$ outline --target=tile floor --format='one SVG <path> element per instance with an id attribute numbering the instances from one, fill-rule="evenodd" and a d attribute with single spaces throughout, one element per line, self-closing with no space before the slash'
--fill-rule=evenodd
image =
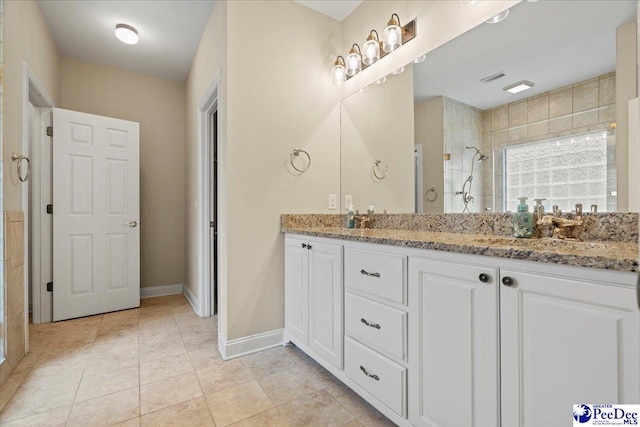
<path id="1" fill-rule="evenodd" d="M 229 426 L 393 426 L 391 422 L 328 372 L 294 346 L 275 348 L 224 362 L 217 351 L 217 327 L 215 318 L 202 319 L 196 316 L 182 295 L 141 300 L 141 308 L 55 323 L 30 325 L 30 351 L 0 389 L 0 425 L 5 426 Z"/>

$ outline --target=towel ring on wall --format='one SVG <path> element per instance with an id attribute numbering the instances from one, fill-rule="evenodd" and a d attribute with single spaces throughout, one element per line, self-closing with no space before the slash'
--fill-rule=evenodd
<path id="1" fill-rule="evenodd" d="M 371 170 L 376 179 L 382 180 L 386 178 L 388 174 L 389 169 L 388 165 L 385 166 L 384 173 L 381 177 L 376 171 L 376 169 L 380 168 L 381 161 L 377 159 L 374 159 L 374 162 Z"/>
<path id="2" fill-rule="evenodd" d="M 425 196 L 427 201 L 432 202 L 436 200 L 438 196 L 437 190 L 433 187 L 431 187 L 426 191 Z"/>
<path id="3" fill-rule="evenodd" d="M 311 160 L 310 155 L 306 151 L 301 149 L 295 148 L 291 154 L 290 155 L 290 162 L 292 167 L 297 171 L 301 173 L 302 173 L 308 170 L 311 164 Z M 307 163 L 305 168 L 301 169 L 295 166 L 294 161 L 294 157 L 298 157 L 301 153 L 305 155 L 307 158 Z"/>
<path id="4" fill-rule="evenodd" d="M 11 156 L 11 161 L 17 161 L 17 171 L 18 177 L 21 182 L 25 182 L 29 179 L 30 175 L 30 162 L 29 158 L 24 156 L 13 153 Z M 22 168 L 22 164 L 23 160 L 27 162 L 26 169 L 26 173 L 23 177 Z"/>

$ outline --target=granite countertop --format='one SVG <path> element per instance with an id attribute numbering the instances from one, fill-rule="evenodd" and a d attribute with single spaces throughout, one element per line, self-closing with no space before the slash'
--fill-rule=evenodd
<path id="1" fill-rule="evenodd" d="M 568 241 L 549 238 L 520 239 L 506 236 L 481 234 L 470 234 L 393 229 L 347 229 L 342 227 L 312 226 L 288 226 L 283 224 L 282 231 L 287 233 L 408 247 L 462 253 L 541 262 L 633 272 L 638 272 L 638 246 L 637 242 L 615 241 Z"/>

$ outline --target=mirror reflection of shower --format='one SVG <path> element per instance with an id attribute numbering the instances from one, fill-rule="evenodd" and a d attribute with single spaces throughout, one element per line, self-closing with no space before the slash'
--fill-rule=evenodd
<path id="1" fill-rule="evenodd" d="M 477 147 L 473 146 L 466 146 L 466 149 L 471 149 L 476 150 L 472 158 L 470 175 L 464 182 L 461 191 L 458 191 L 454 194 L 462 196 L 463 200 L 464 206 L 462 213 L 470 213 L 471 212 L 468 206 L 469 204 L 474 202 L 474 197 L 471 192 L 472 183 L 474 176 L 474 170 L 475 162 L 481 162 L 488 159 L 487 155 L 483 154 Z"/>

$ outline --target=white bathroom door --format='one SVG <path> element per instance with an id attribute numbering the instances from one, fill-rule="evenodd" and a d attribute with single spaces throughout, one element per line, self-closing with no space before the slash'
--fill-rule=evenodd
<path id="1" fill-rule="evenodd" d="M 139 306 L 140 289 L 139 162 L 139 123 L 55 108 L 53 113 L 53 320 L 55 321 L 120 310 Z"/>

